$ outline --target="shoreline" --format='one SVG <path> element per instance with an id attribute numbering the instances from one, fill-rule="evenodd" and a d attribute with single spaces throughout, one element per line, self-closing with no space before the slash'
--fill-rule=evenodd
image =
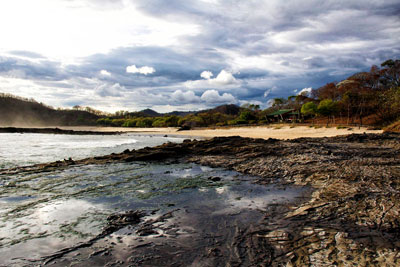
<path id="1" fill-rule="evenodd" d="M 54 134 L 75 135 L 117 135 L 122 134 L 122 132 L 100 131 L 93 131 L 87 130 L 81 129 L 83 130 L 62 129 L 59 127 L 34 128 L 14 127 L 0 127 L 0 133 L 18 133 L 22 134 L 25 133 L 46 134 Z"/>

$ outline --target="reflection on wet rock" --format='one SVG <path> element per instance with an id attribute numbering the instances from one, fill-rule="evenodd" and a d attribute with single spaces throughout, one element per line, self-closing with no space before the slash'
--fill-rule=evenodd
<path id="1" fill-rule="evenodd" d="M 12 177 L 1 176 L 14 184 L 11 191 L 9 186 L 0 190 L 0 204 L 2 208 L 2 234 L 1 260 L 8 264 L 25 264 L 29 262 L 66 265 L 83 259 L 96 265 L 131 258 L 132 262 L 138 261 L 145 263 L 149 261 L 126 255 L 130 245 L 141 251 L 140 255 L 155 253 L 153 244 L 162 248 L 160 263 L 171 257 L 172 251 L 179 248 L 184 255 L 179 260 L 183 265 L 187 260 L 195 261 L 193 249 L 206 249 L 213 238 L 224 240 L 233 240 L 232 231 L 240 226 L 244 228 L 249 224 L 258 222 L 262 217 L 261 210 L 271 203 L 282 203 L 293 201 L 307 189 L 297 187 L 281 188 L 274 186 L 262 186 L 250 183 L 254 178 L 250 176 L 243 176 L 236 172 L 212 168 L 195 164 L 171 164 L 134 162 L 102 165 L 89 165 L 73 166 L 69 168 L 41 173 L 21 173 Z M 230 248 L 211 248 L 213 255 L 228 255 Z M 186 244 L 194 244 L 193 248 L 188 248 Z M 193 254 L 189 259 L 185 252 Z M 148 259 L 154 261 L 154 255 Z"/>

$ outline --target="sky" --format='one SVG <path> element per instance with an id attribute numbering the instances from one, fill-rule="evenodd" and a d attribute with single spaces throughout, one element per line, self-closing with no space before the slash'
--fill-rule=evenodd
<path id="1" fill-rule="evenodd" d="M 265 109 L 273 98 L 289 96 L 320 87 L 329 82 L 342 80 L 354 73 L 369 70 L 372 65 L 378 65 L 388 59 L 400 59 L 400 0 L 323 0 L 196 0 L 0 0 L 0 92 L 31 98 L 55 107 L 89 106 L 103 111 L 112 112 L 120 110 L 136 111 L 148 108 L 161 112 L 199 110 L 223 104 L 258 104 Z"/>

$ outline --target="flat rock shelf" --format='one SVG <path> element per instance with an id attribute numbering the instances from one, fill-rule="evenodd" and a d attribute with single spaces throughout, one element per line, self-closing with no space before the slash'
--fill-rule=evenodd
<path id="1" fill-rule="evenodd" d="M 399 266 L 400 156 L 400 135 L 392 133 L 352 135 L 326 138 L 303 138 L 285 141 L 229 137 L 198 141 L 187 140 L 180 144 L 168 143 L 157 147 L 126 151 L 122 153 L 73 161 L 68 160 L 0 171 L 2 216 L 1 233 L 14 231 L 12 236 L 1 236 L 1 252 L 16 253 L 30 242 L 42 242 L 31 254 L 11 255 L 8 259 L 13 263 L 59 265 L 72 264 L 92 264 L 130 266 L 156 266 L 162 264 L 173 266 L 191 265 L 206 266 Z M 40 217 L 47 223 L 38 224 Z M 43 251 L 50 246 L 52 251 Z M 71 209 L 69 217 L 65 211 Z"/>

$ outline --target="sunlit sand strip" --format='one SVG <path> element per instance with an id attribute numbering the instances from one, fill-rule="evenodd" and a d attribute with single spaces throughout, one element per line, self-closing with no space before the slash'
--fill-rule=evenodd
<path id="1" fill-rule="evenodd" d="M 283 139 L 291 139 L 303 137 L 329 137 L 341 135 L 345 135 L 355 133 L 361 134 L 364 133 L 382 133 L 382 130 L 369 130 L 365 127 L 360 128 L 356 127 L 349 129 L 338 129 L 335 127 L 327 128 L 325 127 L 317 128 L 306 126 L 299 126 L 276 125 L 272 126 L 239 127 L 207 129 L 199 129 L 179 131 L 177 128 L 136 128 L 114 127 L 58 127 L 64 129 L 100 131 L 116 131 L 149 134 L 175 135 L 184 136 L 204 137 L 207 138 L 229 136 L 236 136 L 256 138 L 262 138 L 266 139 L 270 138 Z"/>

